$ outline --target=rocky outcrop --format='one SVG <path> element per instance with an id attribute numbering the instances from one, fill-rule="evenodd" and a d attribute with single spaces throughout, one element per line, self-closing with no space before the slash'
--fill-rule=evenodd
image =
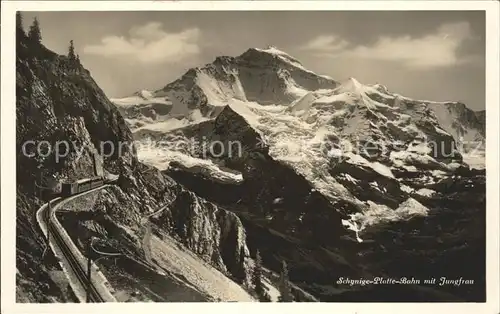
<path id="1" fill-rule="evenodd" d="M 265 49 L 251 48 L 235 59 L 236 63 L 243 67 L 249 68 L 245 71 L 267 67 L 274 71 L 281 69 L 287 70 L 294 82 L 305 89 L 309 90 L 328 89 L 335 88 L 339 83 L 331 78 L 324 76 L 320 76 L 306 69 L 301 63 L 301 62 L 290 55 L 272 46 Z"/>
<path id="2" fill-rule="evenodd" d="M 312 91 L 323 89 L 333 89 L 339 84 L 327 76 L 319 76 L 308 70 L 297 60 L 291 56 L 273 47 L 267 49 L 250 48 L 238 57 L 220 56 L 211 63 L 198 67 L 190 69 L 178 79 L 151 93 L 150 100 L 141 98 L 134 99 L 129 97 L 114 100 L 128 119 L 134 119 L 140 112 L 156 121 L 156 117 L 152 116 L 152 110 L 144 105 L 153 104 L 160 99 L 169 103 L 171 107 L 170 118 L 185 118 L 195 113 L 205 118 L 215 118 L 232 98 L 242 101 L 254 101 L 262 105 L 277 104 L 289 104 L 301 96 L 301 89 Z M 134 129 L 143 125 L 130 125 Z"/>
<path id="3" fill-rule="evenodd" d="M 181 189 L 175 196 L 175 200 L 158 220 L 159 224 L 164 224 L 166 229 L 177 235 L 181 242 L 185 244 L 186 246 L 222 271 L 228 272 L 235 277 L 239 276 L 239 266 L 242 262 L 240 255 L 240 251 L 247 252 L 245 231 L 238 217 L 233 213 L 220 209 L 215 205 L 204 200 L 197 196 L 192 192 Z M 246 269 L 245 275 L 249 273 Z"/>
<path id="4" fill-rule="evenodd" d="M 71 62 L 67 57 L 58 55 L 39 44 L 22 38 L 17 44 L 16 81 L 16 95 L 17 135 L 16 140 L 18 156 L 18 182 L 28 183 L 35 180 L 35 169 L 44 168 L 47 176 L 55 174 L 73 179 L 91 176 L 93 172 L 93 155 L 97 153 L 105 157 L 105 166 L 112 172 L 112 164 L 119 159 L 130 164 L 135 158 L 135 152 L 130 147 L 132 135 L 121 115 L 97 85 L 88 72 L 82 65 Z M 36 151 L 36 145 L 48 140 L 47 146 L 39 145 L 45 150 L 42 154 Z M 28 149 L 27 153 L 23 153 L 23 148 Z M 27 156 L 35 153 L 34 158 Z M 83 155 L 79 154 L 83 149 Z"/>
<path id="5" fill-rule="evenodd" d="M 485 136 L 485 126 L 486 128 L 485 119 L 485 110 L 476 112 L 467 107 L 464 103 L 458 102 L 453 103 L 447 103 L 446 106 L 452 116 L 456 119 L 453 124 L 452 127 L 456 130 L 457 134 L 463 135 L 463 133 L 471 129 L 478 130 L 480 135 Z"/>

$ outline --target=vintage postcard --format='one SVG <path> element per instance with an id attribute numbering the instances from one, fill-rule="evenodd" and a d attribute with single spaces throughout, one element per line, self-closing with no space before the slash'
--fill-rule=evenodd
<path id="1" fill-rule="evenodd" d="M 253 311 L 259 302 L 269 302 L 269 311 L 318 311 L 346 313 L 498 313 L 498 231 L 499 227 L 498 170 L 499 99 L 498 94 L 498 2 L 468 1 L 331 1 L 170 1 L 48 2 L 2 2 L 1 182 L 2 198 L 2 313 L 46 313 L 130 311 L 194 312 L 216 303 L 215 312 Z"/>

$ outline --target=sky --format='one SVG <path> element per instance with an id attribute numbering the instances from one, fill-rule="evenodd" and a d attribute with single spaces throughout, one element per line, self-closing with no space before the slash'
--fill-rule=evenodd
<path id="1" fill-rule="evenodd" d="M 67 54 L 68 42 L 72 39 L 82 62 L 109 98 L 125 97 L 141 89 L 158 89 L 177 79 L 190 68 L 210 63 L 219 55 L 236 56 L 251 48 L 263 48 L 272 45 L 298 59 L 307 68 L 319 74 L 327 75 L 339 81 L 352 77 L 365 84 L 383 84 L 391 91 L 412 98 L 440 101 L 461 101 L 474 110 L 485 109 L 485 11 L 255 11 L 125 12 L 27 12 L 23 13 L 25 30 L 35 15 L 39 18 L 43 44 L 60 54 Z"/>

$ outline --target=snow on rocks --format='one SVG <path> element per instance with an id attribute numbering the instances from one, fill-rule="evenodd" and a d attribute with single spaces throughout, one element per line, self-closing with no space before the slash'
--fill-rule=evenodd
<path id="1" fill-rule="evenodd" d="M 414 199 L 413 198 L 409 198 L 409 199 L 401 204 L 400 205 L 396 210 L 397 215 L 401 216 L 403 219 L 407 219 L 412 217 L 415 216 L 426 216 L 429 210 L 429 209 Z"/>
<path id="2" fill-rule="evenodd" d="M 362 203 L 330 173 L 336 162 L 342 161 L 365 168 L 391 180 L 396 180 L 393 170 L 400 169 L 415 173 L 423 170 L 447 173 L 459 167 L 451 163 L 444 163 L 427 142 L 434 139 L 452 141 L 453 136 L 468 132 L 464 139 L 479 138 L 482 133 L 479 118 L 457 103 L 443 103 L 415 100 L 388 91 L 382 84 L 366 85 L 352 78 L 339 82 L 308 70 L 297 59 L 272 46 L 265 49 L 251 48 L 238 57 L 219 57 L 212 63 L 188 71 L 179 79 L 154 92 L 142 91 L 133 97 L 136 102 L 152 101 L 169 103 L 173 108 L 166 116 L 156 115 L 153 120 L 139 119 L 143 125 L 135 128 L 136 134 L 144 137 L 170 133 L 214 120 L 227 105 L 259 135 L 263 145 L 269 148 L 269 156 L 290 166 L 309 181 L 319 191 L 330 199 L 347 198 L 356 203 Z M 224 180 L 241 182 L 242 176 L 221 169 L 209 159 L 198 159 L 181 149 L 139 151 L 139 158 L 147 163 L 166 169 L 173 160 L 187 167 L 202 168 L 210 176 Z M 362 224 L 383 220 L 402 219 L 403 213 L 385 214 L 386 208 L 371 206 Z M 364 141 L 374 143 L 383 151 L 377 158 L 369 158 L 359 150 L 359 144 Z M 378 182 L 372 182 L 372 187 L 387 194 L 387 188 Z M 415 189 L 405 185 L 400 188 L 407 193 L 414 193 Z M 131 102 L 130 98 L 115 102 L 124 106 Z M 462 113 L 471 117 L 469 123 L 464 123 Z M 467 126 L 457 132 L 457 121 Z M 354 177 L 345 177 L 352 184 Z M 419 191 L 427 195 L 430 191 Z"/>
<path id="3" fill-rule="evenodd" d="M 362 213 L 358 213 L 351 215 L 351 219 L 345 221 L 344 224 L 350 228 L 348 229 L 355 231 L 358 237 L 358 232 L 362 231 L 368 226 L 377 224 L 383 222 L 387 222 L 403 220 L 407 220 L 416 216 L 427 216 L 429 209 L 411 197 L 399 205 L 399 207 L 395 210 L 384 205 L 380 205 L 370 201 L 368 201 L 369 207 Z"/>

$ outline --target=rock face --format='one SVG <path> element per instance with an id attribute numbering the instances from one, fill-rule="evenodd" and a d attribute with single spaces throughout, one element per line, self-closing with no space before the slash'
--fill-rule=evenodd
<path id="1" fill-rule="evenodd" d="M 183 191 L 178 194 L 176 199 L 172 206 L 170 213 L 166 214 L 170 219 L 163 217 L 158 219 L 166 218 L 169 229 L 172 229 L 192 251 L 204 257 L 207 261 L 211 262 L 223 271 L 227 271 L 234 276 L 238 276 L 239 266 L 242 261 L 240 255 L 241 250 L 247 253 L 244 255 L 248 257 L 248 250 L 246 246 L 246 234 L 240 220 L 234 213 L 223 210 L 221 210 L 215 205 L 197 197 L 193 192 L 187 191 Z M 250 274 L 244 273 L 245 277 Z"/>
<path id="2" fill-rule="evenodd" d="M 41 45 L 21 36 L 17 43 L 16 85 L 17 91 L 17 192 L 18 196 L 17 218 L 17 235 L 18 299 L 27 302 L 65 300 L 69 298 L 60 292 L 48 275 L 49 267 L 55 267 L 40 261 L 42 250 L 42 238 L 32 217 L 43 201 L 39 194 L 34 195 L 35 183 L 45 186 L 50 179 L 70 181 L 93 176 L 99 167 L 98 173 L 109 173 L 119 175 L 116 186 L 112 187 L 112 196 L 102 201 L 95 213 L 87 216 L 80 224 L 89 230 L 85 235 L 96 233 L 112 241 L 117 230 L 135 230 L 135 237 L 141 238 L 141 219 L 162 206 L 168 207 L 155 222 L 187 247 L 230 277 L 241 278 L 248 272 L 247 265 L 241 262 L 241 252 L 247 252 L 245 231 L 238 217 L 233 213 L 226 211 L 186 190 L 170 178 L 163 175 L 151 175 L 147 177 L 142 173 L 153 170 L 144 166 L 137 160 L 136 151 L 132 144 L 132 134 L 118 110 L 107 98 L 83 66 L 51 51 Z M 36 150 L 37 144 L 43 142 L 53 149 L 45 154 Z M 137 241 L 133 250 L 140 252 L 141 241 Z M 53 197 L 46 193 L 42 196 L 44 201 Z M 67 142 L 68 148 L 62 145 Z"/>
<path id="3" fill-rule="evenodd" d="M 256 102 L 263 105 L 274 104 L 288 104 L 304 94 L 304 91 L 313 91 L 323 89 L 331 89 L 340 84 L 327 76 L 319 76 L 303 67 L 301 63 L 289 55 L 273 47 L 266 49 L 251 48 L 238 57 L 230 57 L 226 56 L 218 57 L 211 63 L 201 67 L 190 69 L 180 78 L 155 91 L 140 91 L 128 97 L 112 100 L 118 107 L 133 130 L 139 130 L 155 128 L 165 129 L 173 125 L 199 121 L 216 117 L 229 102 L 232 98 L 247 102 Z M 169 108 L 160 110 L 156 109 L 160 107 Z M 169 126 L 162 123 L 169 121 Z"/>
<path id="4" fill-rule="evenodd" d="M 474 144 L 480 144 L 484 146 L 486 125 L 485 120 L 485 111 L 474 112 L 464 104 L 459 102 L 451 102 L 440 106 L 435 104 L 431 104 L 429 105 L 432 109 L 438 121 L 448 133 L 452 135 L 464 151 L 470 150 Z"/>

